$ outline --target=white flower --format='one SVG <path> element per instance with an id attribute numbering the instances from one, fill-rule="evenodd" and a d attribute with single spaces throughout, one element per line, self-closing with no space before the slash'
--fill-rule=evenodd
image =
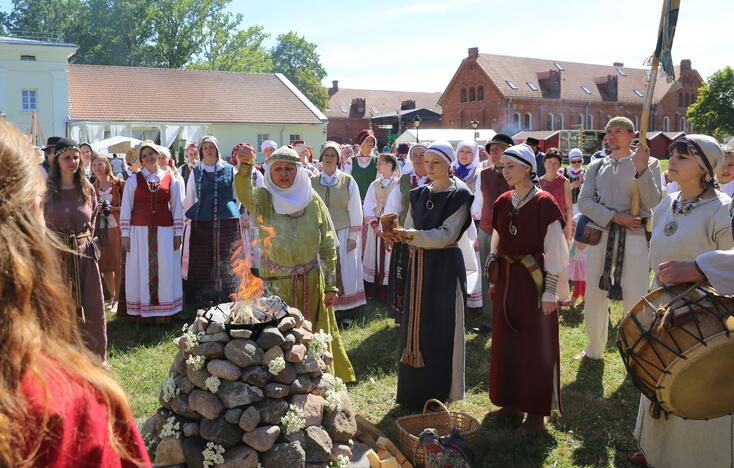
<path id="1" fill-rule="evenodd" d="M 341 399 L 338 393 L 334 390 L 328 390 L 326 393 L 325 406 L 329 411 L 333 411 L 341 409 L 342 405 Z"/>
<path id="2" fill-rule="evenodd" d="M 293 405 L 290 405 L 289 409 L 285 416 L 282 417 L 281 422 L 281 426 L 287 435 L 289 435 L 299 431 L 305 428 L 306 424 L 303 411 L 299 408 Z"/>
<path id="3" fill-rule="evenodd" d="M 346 391 L 346 386 L 343 381 L 340 377 L 335 377 L 335 388 L 336 392 L 339 392 Z"/>
<path id="4" fill-rule="evenodd" d="M 205 384 L 207 388 L 212 393 L 216 393 L 221 383 L 221 381 L 218 377 L 214 376 L 211 376 L 205 380 Z"/>
<path id="5" fill-rule="evenodd" d="M 285 361 L 283 357 L 277 357 L 271 361 L 268 365 L 269 372 L 274 375 L 278 375 L 282 371 L 285 369 L 286 365 Z"/>
<path id="6" fill-rule="evenodd" d="M 189 352 L 198 345 L 199 339 L 200 336 L 204 335 L 203 331 L 197 334 L 193 324 L 189 325 L 184 324 L 182 328 L 183 335 L 181 336 L 186 340 L 185 349 L 188 353 Z"/>
<path id="7" fill-rule="evenodd" d="M 348 466 L 350 462 L 349 458 L 344 455 L 338 455 L 335 460 L 331 460 L 328 464 L 329 468 L 344 468 Z"/>
<path id="8" fill-rule="evenodd" d="M 167 421 L 162 428 L 160 432 L 160 438 L 162 439 L 167 437 L 180 438 L 180 423 L 176 419 L 176 418 L 172 416 L 167 419 Z"/>
<path id="9" fill-rule="evenodd" d="M 328 344 L 332 342 L 333 338 L 330 334 L 326 333 L 322 328 L 319 332 L 314 334 L 312 339 L 309 343 L 307 352 L 307 356 L 318 357 L 320 358 L 322 356 L 328 351 Z"/>
<path id="10" fill-rule="evenodd" d="M 216 444 L 212 442 L 208 442 L 205 449 L 202 453 L 204 458 L 203 462 L 203 466 L 207 468 L 215 465 L 224 463 L 223 455 L 225 451 L 224 447 L 220 445 Z"/>
<path id="11" fill-rule="evenodd" d="M 186 364 L 192 367 L 193 370 L 199 370 L 202 368 L 205 361 L 205 357 L 203 356 L 196 356 L 192 355 L 186 360 Z"/>
<path id="12" fill-rule="evenodd" d="M 173 398 L 181 392 L 176 386 L 175 381 L 172 377 L 167 377 L 162 383 L 160 389 L 162 396 L 163 402 L 169 402 Z"/>

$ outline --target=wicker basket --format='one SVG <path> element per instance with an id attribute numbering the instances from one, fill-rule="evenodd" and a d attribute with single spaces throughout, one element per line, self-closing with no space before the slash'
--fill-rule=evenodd
<path id="1" fill-rule="evenodd" d="M 478 420 L 467 414 L 459 412 L 450 412 L 440 400 L 430 399 L 424 405 L 423 414 L 413 415 L 400 417 L 396 422 L 399 433 L 402 451 L 406 458 L 411 459 L 416 467 L 424 465 L 424 449 L 418 449 L 419 440 L 418 435 L 427 428 L 433 428 L 437 430 L 440 436 L 448 435 L 455 427 L 471 448 L 475 447 L 479 440 L 480 424 Z M 429 412 L 428 408 L 431 403 L 437 404 L 442 410 L 437 412 Z"/>

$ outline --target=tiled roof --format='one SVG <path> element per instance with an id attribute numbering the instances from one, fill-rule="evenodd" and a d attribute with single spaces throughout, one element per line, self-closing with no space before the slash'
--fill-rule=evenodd
<path id="1" fill-rule="evenodd" d="M 329 119 L 336 118 L 348 118 L 352 99 L 365 98 L 365 118 L 369 117 L 370 111 L 374 116 L 395 113 L 396 109 L 400 108 L 403 101 L 414 100 L 417 108 L 425 108 L 438 113 L 442 113 L 438 100 L 442 95 L 438 92 L 434 93 L 403 91 L 371 90 L 363 89 L 340 89 L 329 99 L 329 107 L 326 114 Z"/>
<path id="2" fill-rule="evenodd" d="M 69 64 L 69 112 L 71 120 L 112 121 L 198 122 L 313 124 L 321 122 L 323 115 L 298 93 L 282 75 L 169 69 Z"/>
<path id="3" fill-rule="evenodd" d="M 647 69 L 570 62 L 559 60 L 541 59 L 509 56 L 481 53 L 476 60 L 478 64 L 504 96 L 531 99 L 543 99 L 538 74 L 552 70 L 559 71 L 561 76 L 560 99 L 570 101 L 580 101 L 603 102 L 603 97 L 595 80 L 609 75 L 616 76 L 618 80 L 618 96 L 616 102 L 643 104 L 646 87 Z M 655 93 L 655 102 L 663 97 L 674 83 L 667 83 L 664 77 L 660 77 L 657 81 Z M 676 66 L 676 77 L 680 67 Z"/>

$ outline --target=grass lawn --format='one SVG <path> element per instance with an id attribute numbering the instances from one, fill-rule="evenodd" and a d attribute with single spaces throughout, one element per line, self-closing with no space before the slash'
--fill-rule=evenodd
<path id="1" fill-rule="evenodd" d="M 612 307 L 612 328 L 604 361 L 577 361 L 572 358 L 585 344 L 582 312 L 563 310 L 561 320 L 561 378 L 564 412 L 562 417 L 552 416 L 547 425 L 547 432 L 534 437 L 516 436 L 512 425 L 485 418 L 486 413 L 492 409 L 487 396 L 487 378 L 490 338 L 467 332 L 466 400 L 450 404 L 451 410 L 470 413 L 482 423 L 481 443 L 475 454 L 477 467 L 512 467 L 631 466 L 626 460 L 626 453 L 636 449 L 632 433 L 640 395 L 631 384 L 614 344 L 614 338 L 622 312 L 619 303 Z M 382 306 L 371 303 L 343 336 L 359 382 L 350 386 L 350 394 L 359 413 L 377 425 L 399 444 L 395 420 L 406 413 L 394 404 L 397 381 L 396 368 L 398 357 L 399 326 L 387 316 Z M 118 378 L 128 393 L 136 419 L 141 423 L 157 409 L 158 387 L 168 371 L 175 353 L 171 339 L 180 334 L 181 321 L 167 326 L 143 326 L 128 319 L 112 317 L 109 324 L 110 361 Z M 193 310 L 187 310 L 182 317 L 189 323 L 194 317 Z M 477 318 L 469 318 L 469 327 L 477 325 Z"/>

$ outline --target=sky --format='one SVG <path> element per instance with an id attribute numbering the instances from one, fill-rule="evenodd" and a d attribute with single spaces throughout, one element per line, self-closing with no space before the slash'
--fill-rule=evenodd
<path id="1" fill-rule="evenodd" d="M 318 46 L 318 52 L 328 74 L 323 84 L 330 86 L 332 80 L 339 80 L 339 87 L 442 92 L 470 47 L 478 47 L 481 53 L 488 53 L 601 64 L 624 63 L 626 67 L 640 68 L 654 50 L 662 0 L 420 0 L 327 1 L 323 0 L 233 0 L 229 6 L 230 11 L 244 14 L 243 27 L 259 23 L 271 37 L 267 44 L 273 46 L 276 35 L 293 30 Z M 704 79 L 725 66 L 734 64 L 734 0 L 682 0 L 673 51 L 674 62 L 689 58 Z M 10 0 L 0 0 L 0 9 L 9 10 Z"/>

